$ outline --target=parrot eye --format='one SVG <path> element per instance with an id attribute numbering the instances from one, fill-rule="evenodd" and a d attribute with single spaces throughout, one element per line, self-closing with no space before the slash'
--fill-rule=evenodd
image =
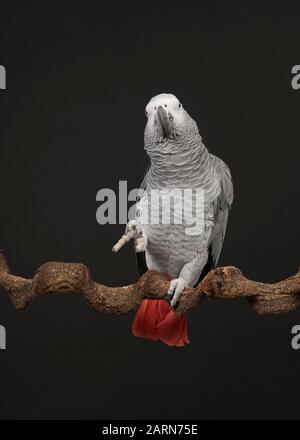
<path id="1" fill-rule="evenodd" d="M 180 109 L 182 105 L 179 103 L 179 107 Z"/>
<path id="2" fill-rule="evenodd" d="M 148 112 L 146 111 L 145 110 L 145 115 L 148 116 Z"/>

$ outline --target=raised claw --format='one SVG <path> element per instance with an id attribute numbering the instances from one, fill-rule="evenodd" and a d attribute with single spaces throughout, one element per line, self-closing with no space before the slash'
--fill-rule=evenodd
<path id="1" fill-rule="evenodd" d="M 131 220 L 126 226 L 125 233 L 117 243 L 113 246 L 112 251 L 112 252 L 116 253 L 117 252 L 128 242 L 133 239 L 135 239 L 135 248 L 136 252 L 140 252 L 145 251 L 147 244 L 147 240 L 141 226 L 134 220 Z"/>

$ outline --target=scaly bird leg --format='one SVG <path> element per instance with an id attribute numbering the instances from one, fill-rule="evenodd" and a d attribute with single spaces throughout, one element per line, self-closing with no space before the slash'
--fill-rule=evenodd
<path id="1" fill-rule="evenodd" d="M 128 242 L 133 239 L 135 240 L 135 248 L 136 252 L 140 252 L 145 251 L 147 244 L 147 240 L 144 232 L 141 226 L 135 220 L 131 220 L 126 226 L 126 228 L 125 233 L 117 243 L 113 246 L 112 250 L 115 254 L 116 253 Z"/>
<path id="2" fill-rule="evenodd" d="M 170 285 L 168 290 L 168 294 L 171 298 L 172 296 L 171 305 L 174 308 L 181 294 L 185 287 L 192 287 L 196 283 L 199 278 L 202 271 L 206 263 L 208 258 L 208 254 L 206 248 L 196 254 L 195 258 L 183 266 L 179 278 L 171 280 Z"/>

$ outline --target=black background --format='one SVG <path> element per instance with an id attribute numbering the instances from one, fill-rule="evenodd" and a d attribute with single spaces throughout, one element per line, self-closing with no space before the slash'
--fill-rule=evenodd
<path id="1" fill-rule="evenodd" d="M 248 276 L 261 281 L 275 281 L 295 273 L 299 264 L 299 112 L 300 92 L 291 88 L 291 67 L 300 63 L 299 7 L 293 2 L 268 2 L 228 0 L 203 2 L 94 2 L 58 3 L 25 2 L 20 6 L 10 3 L 1 6 L 0 61 L 7 69 L 7 91 L 0 91 L 0 194 L 0 242 L 13 272 L 30 278 L 39 265 L 49 260 L 82 262 L 90 266 L 95 280 L 112 285 L 131 283 L 137 276 L 132 246 L 125 247 L 118 256 L 111 255 L 111 247 L 123 231 L 124 225 L 98 225 L 96 221 L 96 192 L 103 187 L 117 189 L 119 180 L 128 180 L 129 190 L 139 185 L 148 162 L 143 146 L 144 108 L 150 98 L 160 92 L 174 92 L 197 122 L 206 146 L 229 164 L 234 178 L 235 198 L 220 264 L 237 266 Z M 7 329 L 7 350 L 0 351 L 0 418 L 299 418 L 300 353 L 291 349 L 291 327 L 300 323 L 300 310 L 286 315 L 263 317 L 257 316 L 245 300 L 213 302 L 193 310 L 187 318 L 191 345 L 179 349 L 132 337 L 130 328 L 133 316 L 103 316 L 89 308 L 80 296 L 52 295 L 37 299 L 25 312 L 17 312 L 1 288 L 0 303 L 0 323 Z"/>

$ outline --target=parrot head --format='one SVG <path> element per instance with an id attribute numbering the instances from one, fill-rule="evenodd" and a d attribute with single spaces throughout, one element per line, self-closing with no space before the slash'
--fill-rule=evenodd
<path id="1" fill-rule="evenodd" d="M 197 126 L 195 122 L 183 107 L 180 101 L 172 94 L 162 93 L 152 98 L 147 105 L 145 111 L 147 119 L 144 136 L 145 142 L 145 149 L 149 151 L 154 151 L 169 154 L 178 152 L 188 140 L 200 138 Z"/>

